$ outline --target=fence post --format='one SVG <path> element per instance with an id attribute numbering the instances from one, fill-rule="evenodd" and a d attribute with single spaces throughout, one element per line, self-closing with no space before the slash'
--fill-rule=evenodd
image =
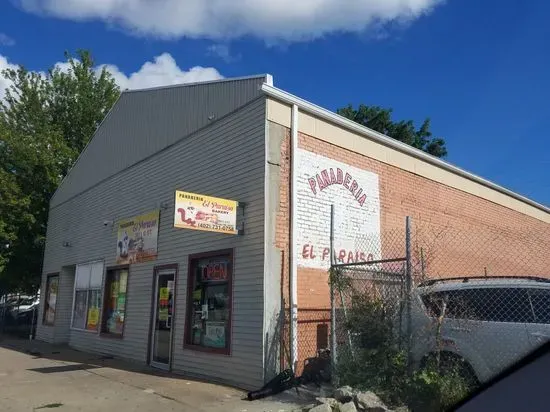
<path id="1" fill-rule="evenodd" d="M 0 302 L 3 302 L 2 305 L 0 313 L 0 334 L 2 334 L 4 330 L 5 312 L 5 310 L 7 302 L 7 293 L 5 294 L 2 293 L 0 296 Z"/>
<path id="2" fill-rule="evenodd" d="M 412 299 L 412 275 L 411 252 L 411 216 L 406 216 L 406 234 L 405 238 L 406 256 L 406 334 L 407 356 L 407 368 L 409 375 L 412 374 Z"/>
<path id="3" fill-rule="evenodd" d="M 330 269 L 329 273 L 330 281 L 330 293 L 331 315 L 330 345 L 331 361 L 331 379 L 336 385 L 336 373 L 335 373 L 337 361 L 336 327 L 336 318 L 335 297 L 333 280 L 334 238 L 334 205 L 331 203 L 330 222 Z"/>
<path id="4" fill-rule="evenodd" d="M 426 266 L 424 262 L 424 248 L 420 248 L 420 273 L 422 276 L 422 281 L 426 280 L 425 279 L 426 273 Z"/>
<path id="5" fill-rule="evenodd" d="M 37 315 L 36 310 L 37 312 L 37 305 L 34 304 L 34 302 L 36 302 L 37 295 L 35 295 L 35 297 L 33 301 L 33 308 L 31 322 L 30 330 L 29 335 L 29 341 L 32 341 L 34 337 L 33 334 L 33 332 L 35 324 L 35 316 Z"/>

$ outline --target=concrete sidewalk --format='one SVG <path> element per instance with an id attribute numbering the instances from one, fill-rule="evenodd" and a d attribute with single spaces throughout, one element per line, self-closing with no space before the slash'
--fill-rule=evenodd
<path id="1" fill-rule="evenodd" d="M 294 390 L 271 398 L 250 402 L 243 399 L 245 392 L 229 387 L 201 382 L 158 371 L 146 366 L 77 351 L 61 345 L 52 345 L 40 342 L 0 337 L 0 411 L 30 411 L 53 410 L 61 412 L 70 411 L 121 411 L 165 412 L 172 411 L 287 412 L 301 409 L 300 406 L 310 402 L 306 394 L 299 396 Z"/>

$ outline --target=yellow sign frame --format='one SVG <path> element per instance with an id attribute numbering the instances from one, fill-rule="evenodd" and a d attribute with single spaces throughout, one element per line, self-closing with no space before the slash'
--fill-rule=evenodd
<path id="1" fill-rule="evenodd" d="M 212 232 L 230 234 L 235 235 L 239 233 L 237 226 L 237 210 L 240 202 L 232 200 L 181 191 L 177 190 L 175 194 L 174 227 L 179 228 Z"/>

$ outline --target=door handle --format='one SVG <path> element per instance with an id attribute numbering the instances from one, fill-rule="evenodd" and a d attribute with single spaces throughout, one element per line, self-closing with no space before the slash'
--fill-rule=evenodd
<path id="1" fill-rule="evenodd" d="M 549 339 L 550 337 L 550 335 L 540 332 L 532 332 L 531 335 L 538 338 L 544 338 Z"/>

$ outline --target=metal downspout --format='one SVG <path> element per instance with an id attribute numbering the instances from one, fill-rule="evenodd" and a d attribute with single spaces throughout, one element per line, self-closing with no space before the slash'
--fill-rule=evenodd
<path id="1" fill-rule="evenodd" d="M 291 366 L 293 371 L 296 372 L 298 357 L 298 338 L 297 334 L 298 324 L 298 308 L 297 285 L 296 232 L 297 234 L 297 198 L 296 194 L 297 190 L 297 179 L 296 175 L 297 165 L 298 135 L 298 106 L 293 104 L 292 108 L 290 146 L 291 152 L 290 154 L 291 158 L 290 178 L 291 194 L 290 200 L 291 204 L 290 213 L 290 247 L 289 245 L 290 269 L 289 279 L 290 287 L 290 339 Z"/>

